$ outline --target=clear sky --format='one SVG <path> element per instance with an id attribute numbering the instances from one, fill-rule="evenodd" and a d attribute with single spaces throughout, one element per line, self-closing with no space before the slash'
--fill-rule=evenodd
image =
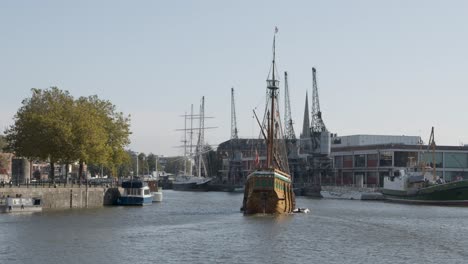
<path id="1" fill-rule="evenodd" d="M 190 112 L 191 103 L 198 110 L 201 97 L 205 96 L 205 114 L 214 118 L 205 120 L 205 125 L 218 127 L 205 132 L 206 140 L 213 146 L 230 138 L 230 88 L 235 87 L 238 128 L 241 137 L 258 137 L 258 129 L 252 117 L 252 108 L 263 109 L 266 85 L 265 81 L 270 67 L 272 40 L 275 25 L 280 29 L 277 38 L 277 63 L 280 72 L 288 71 L 292 113 L 297 134 L 301 131 L 306 91 L 312 93 L 311 68 L 316 66 L 321 108 L 325 123 L 330 131 L 339 135 L 367 134 L 402 135 L 420 135 L 427 143 L 431 126 L 435 126 L 435 138 L 438 145 L 468 144 L 467 100 L 468 96 L 468 1 L 349 1 L 218 1 L 8 1 L 0 1 L 0 125 L 2 130 L 9 125 L 22 100 L 31 95 L 30 88 L 47 88 L 53 85 L 68 91 L 75 97 L 93 95 L 112 101 L 121 112 L 132 115 L 130 148 L 136 151 L 170 156 L 182 154 L 181 143 L 182 133 L 174 130 L 184 127 L 183 113 Z"/>

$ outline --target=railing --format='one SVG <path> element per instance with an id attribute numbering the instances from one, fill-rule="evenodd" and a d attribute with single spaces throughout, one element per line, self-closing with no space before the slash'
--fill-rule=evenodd
<path id="1" fill-rule="evenodd" d="M 101 187 L 108 188 L 121 186 L 120 185 L 119 181 L 115 179 L 102 179 L 96 180 L 93 179 L 89 180 L 80 180 L 82 181 L 75 180 L 67 181 L 69 182 L 59 180 L 55 181 L 43 180 L 27 182 L 12 182 L 14 181 L 6 182 L 0 182 L 0 188 L 81 188 L 81 187 L 85 188 L 86 186 L 91 187 Z"/>

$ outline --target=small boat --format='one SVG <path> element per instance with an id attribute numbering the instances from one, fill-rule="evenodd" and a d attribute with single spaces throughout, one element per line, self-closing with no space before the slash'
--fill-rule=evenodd
<path id="1" fill-rule="evenodd" d="M 150 190 L 150 194 L 152 195 L 153 199 L 152 201 L 155 202 L 160 202 L 163 200 L 163 196 L 162 191 L 158 186 L 158 182 L 155 180 L 148 180 L 147 183 Z"/>
<path id="2" fill-rule="evenodd" d="M 307 208 L 297 208 L 293 210 L 293 213 L 310 213 L 310 210 Z"/>
<path id="3" fill-rule="evenodd" d="M 266 163 L 260 164 L 257 152 L 256 162 L 258 169 L 252 172 L 247 178 L 245 186 L 242 209 L 245 215 L 256 214 L 288 214 L 294 211 L 295 205 L 295 195 L 293 191 L 286 150 L 285 140 L 282 136 L 281 120 L 279 116 L 278 97 L 279 82 L 275 77 L 276 72 L 275 57 L 275 36 L 273 42 L 273 59 L 270 73 L 267 80 L 267 85 L 268 101 L 264 120 L 262 125 L 257 117 L 257 121 L 266 144 Z"/>
<path id="4" fill-rule="evenodd" d="M 238 186 L 240 187 L 235 187 L 233 191 L 231 192 L 238 193 L 244 193 L 245 189 L 245 186 Z"/>
<path id="5" fill-rule="evenodd" d="M 131 180 L 122 182 L 122 188 L 124 189 L 124 193 L 117 200 L 117 205 L 143 205 L 152 204 L 153 198 L 150 192 L 150 188 L 149 188 L 147 183 L 141 180 L 137 179 L 138 180 Z"/>
<path id="6" fill-rule="evenodd" d="M 42 211 L 42 207 L 41 198 L 35 198 L 13 197 L 7 197 L 5 198 L 0 198 L 0 213 L 4 213 L 33 212 L 40 212 Z"/>

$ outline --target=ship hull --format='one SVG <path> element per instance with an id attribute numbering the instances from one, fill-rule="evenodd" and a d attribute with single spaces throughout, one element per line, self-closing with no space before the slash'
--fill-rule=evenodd
<path id="1" fill-rule="evenodd" d="M 143 205 L 147 205 L 152 203 L 152 196 L 148 195 L 144 196 L 122 196 L 117 200 L 118 205 L 124 205 L 129 206 L 133 205 L 136 206 Z"/>
<path id="2" fill-rule="evenodd" d="M 285 174 L 277 170 L 258 170 L 249 175 L 246 182 L 244 192 L 243 208 L 244 214 L 250 215 L 253 214 L 285 214 L 290 213 L 294 210 L 295 204 L 295 198 L 290 179 L 287 174 Z"/>
<path id="3" fill-rule="evenodd" d="M 393 202 L 413 204 L 443 205 L 468 206 L 468 179 L 463 181 L 458 181 L 434 185 L 428 187 L 416 189 L 411 189 L 404 191 L 383 189 L 383 193 L 387 201 Z"/>
<path id="4" fill-rule="evenodd" d="M 209 191 L 209 183 L 212 179 L 202 179 L 200 180 L 190 180 L 183 182 L 184 181 L 178 182 L 173 182 L 172 185 L 173 190 L 178 191 L 199 191 L 203 192 L 205 191 Z"/>

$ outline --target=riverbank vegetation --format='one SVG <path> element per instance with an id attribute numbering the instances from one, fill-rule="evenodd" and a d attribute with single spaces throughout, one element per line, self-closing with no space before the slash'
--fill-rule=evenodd
<path id="1" fill-rule="evenodd" d="M 130 133 L 130 116 L 117 111 L 115 106 L 109 101 L 101 99 L 96 96 L 80 97 L 76 99 L 66 91 L 61 90 L 56 87 L 52 87 L 48 89 L 39 89 L 33 88 L 31 97 L 24 99 L 14 118 L 14 124 L 8 127 L 5 131 L 6 150 L 18 156 L 32 160 L 37 159 L 50 162 L 50 175 L 54 180 L 54 164 L 69 164 L 79 162 L 79 175 L 83 175 L 83 164 L 99 164 L 109 169 L 112 175 L 116 175 L 120 165 L 130 162 L 130 158 L 125 148 L 130 142 L 129 137 Z"/>

